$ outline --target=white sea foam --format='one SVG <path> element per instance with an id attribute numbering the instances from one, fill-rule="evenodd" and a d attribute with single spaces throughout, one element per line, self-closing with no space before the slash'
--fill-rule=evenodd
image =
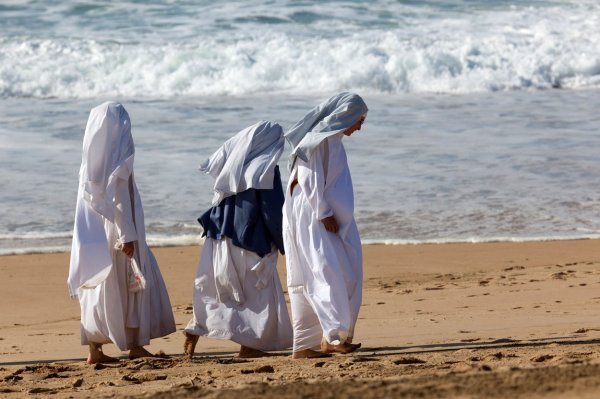
<path id="1" fill-rule="evenodd" d="M 432 12 L 407 17 L 398 9 L 399 17 L 390 21 L 377 21 L 368 26 L 356 16 L 322 18 L 313 23 L 314 34 L 310 35 L 289 24 L 252 25 L 246 30 L 242 22 L 232 23 L 232 31 L 201 31 L 193 38 L 167 37 L 160 42 L 143 35 L 114 40 L 103 39 L 93 31 L 73 37 L 36 37 L 35 31 L 30 35 L 13 35 L 0 38 L 0 97 L 70 98 L 111 97 L 151 97 L 243 95 L 278 91 L 299 94 L 327 93 L 349 88 L 367 93 L 467 93 L 506 90 L 546 89 L 555 87 L 579 89 L 600 87 L 600 58 L 597 51 L 600 40 L 600 6 L 585 2 L 579 5 L 539 8 L 527 7 L 474 11 L 467 7 L 463 13 L 451 13 L 435 17 Z M 327 9 L 316 15 L 326 15 Z"/>
<path id="2" fill-rule="evenodd" d="M 474 244 L 481 243 L 511 242 L 516 243 L 534 242 L 563 241 L 600 239 L 600 234 L 591 234 L 587 235 L 565 236 L 529 237 L 498 237 L 482 238 L 478 237 L 466 238 L 455 238 L 412 240 L 384 239 L 370 239 L 362 240 L 362 245 L 428 245 L 451 244 L 470 243 Z M 152 247 L 163 247 L 186 246 L 202 245 L 205 240 L 197 236 L 163 236 L 161 237 L 148 237 L 148 244 Z M 40 246 L 27 246 L 20 248 L 0 248 L 0 256 L 15 255 L 49 253 L 62 253 L 70 251 L 70 245 Z"/>
<path id="3" fill-rule="evenodd" d="M 363 245 L 413 245 L 436 244 L 453 244 L 468 243 L 472 244 L 483 243 L 511 242 L 513 243 L 536 242 L 559 241 L 587 240 L 596 239 L 600 239 L 600 234 L 588 234 L 586 235 L 558 236 L 512 237 L 508 236 L 490 237 L 451 238 L 415 240 L 383 239 L 382 240 L 372 239 L 362 240 Z"/>

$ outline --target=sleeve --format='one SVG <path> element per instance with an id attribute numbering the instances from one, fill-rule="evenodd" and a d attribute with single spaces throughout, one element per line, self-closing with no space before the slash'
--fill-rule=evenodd
<path id="1" fill-rule="evenodd" d="M 117 182 L 115 197 L 115 216 L 114 221 L 118 231 L 119 239 L 122 243 L 125 243 L 137 240 L 137 233 L 135 225 L 132 204 L 132 200 L 129 188 L 129 182 L 130 178 L 124 179 L 119 178 Z"/>
<path id="2" fill-rule="evenodd" d="M 328 140 L 323 140 L 310 158 L 308 162 L 300 162 L 298 166 L 298 184 L 306 196 L 310 205 L 318 220 L 322 220 L 325 218 L 333 215 L 333 211 L 325 198 L 324 194 L 327 171 L 325 166 L 328 162 Z"/>
<path id="3" fill-rule="evenodd" d="M 284 253 L 283 236 L 282 229 L 282 225 L 284 197 L 278 165 L 277 167 L 276 165 L 273 188 L 264 190 L 258 190 L 261 214 L 263 220 L 266 228 L 273 242 L 282 255 Z"/>

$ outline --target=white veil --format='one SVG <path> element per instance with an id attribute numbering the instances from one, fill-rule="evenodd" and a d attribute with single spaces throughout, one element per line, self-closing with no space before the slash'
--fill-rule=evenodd
<path id="1" fill-rule="evenodd" d="M 366 115 L 368 111 L 366 104 L 360 96 L 356 94 L 347 92 L 342 92 L 323 102 L 309 112 L 286 133 L 285 136 L 292 148 L 288 166 L 291 172 L 295 164 L 298 157 L 307 162 L 317 146 L 326 138 L 344 131 L 356 123 L 361 117 Z"/>
<path id="2" fill-rule="evenodd" d="M 212 206 L 218 205 L 224 198 L 246 190 L 250 188 L 259 189 L 273 189 L 274 170 L 283 151 L 284 145 L 283 130 L 279 124 L 269 121 L 261 121 L 256 124 L 244 129 L 228 140 L 209 158 L 200 165 L 199 169 L 215 178 Z"/>

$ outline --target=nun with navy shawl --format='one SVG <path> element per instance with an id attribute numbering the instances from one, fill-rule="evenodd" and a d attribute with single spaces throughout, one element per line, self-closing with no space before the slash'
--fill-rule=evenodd
<path id="1" fill-rule="evenodd" d="M 356 94 L 344 92 L 333 96 L 310 111 L 284 135 L 292 147 L 289 165 L 290 177 L 286 193 L 283 222 L 286 257 L 288 291 L 290 298 L 294 333 L 293 358 L 320 357 L 330 352 L 348 353 L 357 349 L 361 344 L 352 344 L 362 298 L 362 253 L 360 237 L 354 217 L 354 198 L 353 187 L 345 149 L 342 140 L 359 130 L 366 117 L 368 109 L 362 98 Z"/>
<path id="2" fill-rule="evenodd" d="M 282 350 L 292 345 L 292 329 L 279 277 L 276 269 L 278 253 L 284 253 L 282 230 L 282 210 L 284 199 L 280 174 L 277 163 L 283 151 L 284 144 L 283 131 L 279 124 L 268 121 L 262 121 L 241 131 L 227 141 L 211 157 L 201 164 L 200 169 L 215 179 L 212 207 L 199 217 L 205 239 L 202 249 L 193 290 L 193 316 L 185 330 L 184 354 L 192 358 L 199 336 L 231 340 L 241 345 L 239 357 L 264 357 L 265 351 Z"/>

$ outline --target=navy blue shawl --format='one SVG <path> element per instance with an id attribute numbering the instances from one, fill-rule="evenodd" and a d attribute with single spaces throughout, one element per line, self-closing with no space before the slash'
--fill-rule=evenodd
<path id="1" fill-rule="evenodd" d="M 223 236 L 230 238 L 235 246 L 255 252 L 262 257 L 271 252 L 271 244 L 275 245 L 280 252 L 284 253 L 282 230 L 282 211 L 284 199 L 279 169 L 276 165 L 273 189 L 249 189 L 224 199 L 216 206 L 211 208 L 203 214 L 198 220 L 204 229 L 203 236 L 220 240 Z"/>

